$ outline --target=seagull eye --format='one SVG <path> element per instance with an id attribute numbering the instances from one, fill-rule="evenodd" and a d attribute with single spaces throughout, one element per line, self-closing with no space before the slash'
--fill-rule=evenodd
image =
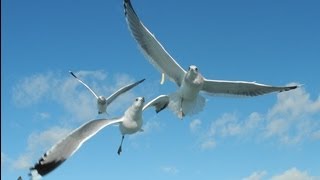
<path id="1" fill-rule="evenodd" d="M 136 98 L 135 101 L 138 101 L 138 98 Z"/>
<path id="2" fill-rule="evenodd" d="M 195 68 L 195 71 L 198 71 L 198 68 Z"/>

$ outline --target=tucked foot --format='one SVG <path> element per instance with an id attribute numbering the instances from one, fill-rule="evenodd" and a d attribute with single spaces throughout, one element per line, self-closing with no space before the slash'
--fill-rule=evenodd
<path id="1" fill-rule="evenodd" d="M 181 120 L 185 115 L 183 111 L 180 111 L 178 115 Z"/>
<path id="2" fill-rule="evenodd" d="M 117 152 L 119 156 L 122 151 L 122 147 L 120 145 Z"/>

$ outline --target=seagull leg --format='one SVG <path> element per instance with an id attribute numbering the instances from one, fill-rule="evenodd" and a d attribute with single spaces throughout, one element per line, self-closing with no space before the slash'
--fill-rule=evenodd
<path id="1" fill-rule="evenodd" d="M 179 117 L 181 120 L 185 115 L 183 112 L 182 106 L 183 102 L 183 98 L 181 98 L 180 108 Z"/>
<path id="2" fill-rule="evenodd" d="M 122 151 L 122 145 L 124 138 L 124 134 L 122 137 L 121 143 L 119 147 L 117 152 L 118 154 L 119 156 Z"/>

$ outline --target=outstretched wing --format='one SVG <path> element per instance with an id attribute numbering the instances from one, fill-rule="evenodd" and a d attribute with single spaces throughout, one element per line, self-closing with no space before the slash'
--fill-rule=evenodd
<path id="1" fill-rule="evenodd" d="M 202 90 L 208 93 L 213 94 L 227 94 L 231 95 L 250 96 L 256 96 L 268 93 L 275 92 L 289 91 L 290 90 L 295 89 L 299 86 L 286 86 L 280 87 L 282 86 L 272 86 L 253 82 L 239 81 L 235 81 L 215 80 L 209 80 L 205 79 L 204 84 Z"/>
<path id="2" fill-rule="evenodd" d="M 169 103 L 169 96 L 165 95 L 161 95 L 157 97 L 152 100 L 145 105 L 142 110 L 144 110 L 148 108 L 149 107 L 154 106 L 156 110 L 156 114 L 157 113 L 161 111 L 167 107 Z"/>
<path id="3" fill-rule="evenodd" d="M 138 43 L 142 51 L 147 57 L 151 64 L 155 66 L 161 73 L 164 73 L 169 76 L 170 79 L 175 82 L 180 86 L 182 82 L 184 76 L 186 72 L 170 55 L 164 48 L 151 32 L 144 26 L 135 12 L 130 1 L 131 0 L 124 0 L 124 7 L 126 19 L 129 28 L 133 36 Z"/>
<path id="4" fill-rule="evenodd" d="M 71 71 L 68 72 L 75 78 L 89 90 L 98 100 L 98 97 L 96 93 L 86 84 L 80 79 Z"/>
<path id="5" fill-rule="evenodd" d="M 136 82 L 128 85 L 121 88 L 111 95 L 106 99 L 107 103 L 108 106 L 114 99 L 115 99 L 120 95 L 128 91 L 139 84 L 143 82 L 146 79 L 142 79 L 142 80 Z"/>
<path id="6" fill-rule="evenodd" d="M 86 123 L 72 132 L 66 137 L 60 141 L 47 151 L 43 156 L 34 166 L 29 169 L 32 171 L 36 171 L 39 175 L 43 176 L 51 172 L 61 164 L 69 157 L 73 155 L 81 146 L 83 143 L 93 136 L 103 128 L 111 124 L 118 123 L 122 121 L 121 117 L 116 119 L 100 119 L 92 120 Z M 34 173 L 30 173 L 30 175 L 32 174 Z"/>

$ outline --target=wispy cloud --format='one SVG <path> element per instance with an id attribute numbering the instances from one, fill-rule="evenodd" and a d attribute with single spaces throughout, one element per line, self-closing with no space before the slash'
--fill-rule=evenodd
<path id="1" fill-rule="evenodd" d="M 311 176 L 307 171 L 301 171 L 296 168 L 292 168 L 288 170 L 287 170 L 281 174 L 271 177 L 271 180 L 315 180 L 320 178 L 320 177 Z"/>
<path id="2" fill-rule="evenodd" d="M 283 143 L 288 144 L 295 144 L 300 142 L 306 139 L 310 139 L 320 128 L 320 95 L 316 100 L 312 100 L 309 95 L 302 86 L 301 88 L 285 93 L 279 93 L 277 96 L 277 102 L 269 111 L 266 116 L 266 125 L 264 133 L 264 136 L 269 138 L 274 137 L 278 139 Z"/>
<path id="3" fill-rule="evenodd" d="M 179 173 L 179 169 L 178 169 L 174 166 L 164 166 L 160 169 L 165 173 L 170 174 L 178 174 Z"/>
<path id="4" fill-rule="evenodd" d="M 276 180 L 315 180 L 320 178 L 320 177 L 313 176 L 311 175 L 306 171 L 302 171 L 294 167 L 292 168 L 287 170 L 276 175 L 268 175 L 271 177 L 267 178 L 267 171 L 263 170 L 264 171 L 258 171 L 254 172 L 249 176 L 242 179 L 244 180 L 261 180 L 265 179 Z"/>
<path id="5" fill-rule="evenodd" d="M 47 73 L 45 74 L 38 74 L 22 79 L 13 89 L 13 99 L 16 105 L 21 107 L 31 105 L 36 103 L 42 100 L 42 99 L 49 91 L 52 85 L 50 80 L 54 77 L 52 73 Z"/>
<path id="6" fill-rule="evenodd" d="M 45 149 L 47 150 L 54 144 L 56 143 L 68 134 L 68 133 L 72 130 L 68 128 L 64 128 L 56 126 L 42 132 L 36 133 L 32 133 L 28 138 L 27 148 L 25 153 L 21 154 L 17 159 L 12 161 L 12 167 L 15 169 L 26 169 L 30 168 L 33 164 L 33 160 L 35 159 L 35 156 L 39 156 L 39 154 L 43 154 L 45 152 L 41 151 Z"/>
<path id="7" fill-rule="evenodd" d="M 193 119 L 195 120 L 192 120 L 189 126 L 191 132 L 193 132 L 193 133 L 198 131 L 200 128 L 201 124 L 201 120 L 197 119 Z"/>
<path id="8" fill-rule="evenodd" d="M 46 101 L 51 101 L 61 105 L 64 109 L 66 113 L 81 122 L 91 119 L 97 115 L 96 100 L 94 96 L 85 87 L 66 72 L 65 74 L 49 72 L 48 73 L 32 75 L 21 80 L 13 89 L 13 100 L 17 106 L 24 107 L 42 103 Z M 114 77 L 106 80 L 107 73 L 103 71 L 80 71 L 75 73 L 91 87 L 98 95 L 109 96 L 121 87 L 135 81 L 132 77 L 126 74 L 118 74 Z M 121 96 L 108 107 L 108 112 L 113 113 L 119 110 L 124 110 L 132 101 L 136 96 L 132 90 Z M 44 117 L 45 113 L 40 116 Z"/>
<path id="9" fill-rule="evenodd" d="M 277 102 L 265 113 L 254 112 L 243 118 L 239 117 L 239 115 L 235 113 L 224 113 L 220 118 L 213 120 L 209 129 L 201 137 L 202 141 L 201 146 L 202 149 L 209 149 L 215 147 L 217 139 L 230 137 L 259 138 L 259 140 L 274 140 L 278 141 L 282 144 L 297 144 L 305 141 L 306 140 L 320 140 L 320 96 L 313 101 L 310 96 L 303 87 L 301 87 L 295 90 L 277 94 Z"/>
<path id="10" fill-rule="evenodd" d="M 204 150 L 211 149 L 215 147 L 216 147 L 216 143 L 214 139 L 212 138 L 206 138 L 201 144 L 201 149 Z"/>
<path id="11" fill-rule="evenodd" d="M 57 122 L 57 125 L 43 131 L 34 132 L 29 135 L 27 145 L 25 152 L 15 159 L 11 161 L 10 166 L 16 169 L 22 169 L 29 168 L 34 162 L 36 158 L 40 158 L 40 156 L 54 144 L 58 142 L 62 138 L 76 126 L 83 122 L 93 119 L 97 116 L 96 99 L 85 87 L 71 76 L 67 73 L 63 74 L 56 72 L 47 72 L 49 73 L 38 74 L 22 79 L 13 89 L 13 100 L 16 106 L 22 108 L 48 102 L 52 102 L 63 108 L 63 114 L 53 115 L 59 119 L 68 119 L 62 122 Z M 113 93 L 119 88 L 135 81 L 131 76 L 124 74 L 117 74 L 112 78 L 108 78 L 107 73 L 103 71 L 79 71 L 74 73 L 87 83 L 97 94 L 106 96 L 107 97 Z M 120 114 L 129 106 L 136 96 L 132 90 L 131 90 L 119 98 L 110 105 L 108 112 L 111 113 L 121 110 Z M 50 118 L 53 114 L 50 112 L 35 112 L 34 118 L 43 120 Z M 2 153 L 2 163 L 5 162 L 6 156 Z"/>
<path id="12" fill-rule="evenodd" d="M 10 160 L 8 156 L 6 156 L 8 155 L 3 152 L 1 152 L 1 168 L 5 167 L 5 165 L 6 167 L 8 163 L 9 165 Z"/>
<path id="13" fill-rule="evenodd" d="M 266 171 L 255 171 L 257 172 L 253 172 L 250 176 L 243 178 L 243 180 L 262 180 L 264 176 L 265 177 L 267 173 Z"/>

